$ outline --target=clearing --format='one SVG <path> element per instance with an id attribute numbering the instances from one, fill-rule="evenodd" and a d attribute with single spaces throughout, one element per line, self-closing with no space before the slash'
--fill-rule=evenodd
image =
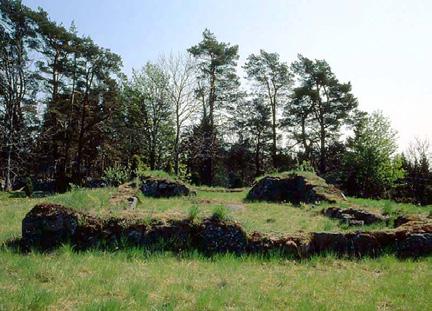
<path id="1" fill-rule="evenodd" d="M 55 251 L 45 254 L 34 252 L 24 256 L 2 246 L 0 255 L 0 310 L 19 309 L 73 309 L 96 310 L 126 309 L 130 310 L 151 309 L 157 310 L 224 309 L 235 309 L 358 310 L 426 310 L 432 307 L 432 257 L 415 260 L 400 260 L 391 255 L 356 260 L 340 259 L 330 255 L 318 256 L 305 260 L 288 260 L 277 256 L 266 258 L 251 256 L 220 255 L 208 258 L 196 253 L 190 253 L 178 255 L 167 252 L 150 253 L 138 248 L 115 252 L 91 251 L 75 252 L 67 245 Z M 137 207 L 131 211 L 124 203 L 111 200 L 118 190 L 113 188 L 91 190 L 87 189 L 75 189 L 68 193 L 40 198 L 23 198 L 20 193 L 0 193 L 0 242 L 21 236 L 21 222 L 27 212 L 37 203 L 48 202 L 60 204 L 100 216 L 120 216 L 137 215 L 144 218 L 185 218 L 196 212 L 199 219 L 209 216 L 216 211 L 240 223 L 248 232 L 259 231 L 276 235 L 287 233 L 318 231 L 356 231 L 359 227 L 350 227 L 339 221 L 322 216 L 321 210 L 332 204 L 293 206 L 289 204 L 244 202 L 247 191 L 229 192 L 198 188 L 195 196 L 179 198 L 161 199 L 146 198 L 140 195 Z M 349 202 L 368 210 L 384 213 L 394 217 L 400 213 L 430 215 L 432 207 L 421 207 L 384 201 L 363 200 L 350 198 Z M 361 230 L 381 228 L 384 224 L 361 226 Z"/>

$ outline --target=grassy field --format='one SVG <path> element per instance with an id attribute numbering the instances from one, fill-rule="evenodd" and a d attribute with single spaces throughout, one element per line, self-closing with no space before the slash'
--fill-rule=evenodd
<path id="1" fill-rule="evenodd" d="M 22 255 L 2 247 L 0 251 L 0 310 L 79 310 L 217 310 L 221 309 L 266 310 L 432 310 L 432 257 L 413 261 L 401 261 L 392 256 L 385 256 L 375 259 L 348 260 L 327 256 L 298 261 L 279 258 L 239 257 L 228 255 L 206 258 L 196 253 L 177 255 L 169 253 L 146 253 L 141 249 L 132 249 L 111 253 L 99 251 L 73 252 L 67 245 L 52 253 Z M 321 216 L 320 211 L 324 206 L 304 206 L 294 207 L 287 204 L 247 203 L 242 200 L 247 192 L 214 192 L 199 188 L 196 197 L 177 199 L 152 199 L 141 197 L 138 207 L 133 213 L 145 218 L 182 218 L 197 210 L 199 218 L 205 217 L 217 210 L 223 210 L 228 217 L 239 222 L 250 232 L 255 230 L 276 234 L 291 233 L 301 231 L 334 231 L 359 229 L 346 228 L 338 222 Z M 42 198 L 24 199 L 18 193 L 0 193 L 0 243 L 20 235 L 22 217 L 37 203 L 44 202 L 58 203 L 102 216 L 117 215 L 132 217 L 122 204 L 110 205 L 110 198 L 117 191 L 113 189 L 88 190 L 76 189 L 69 193 Z M 420 207 L 383 201 L 350 199 L 350 202 L 362 207 L 395 215 L 402 212 L 428 214 L 432 212 L 432 207 Z"/>

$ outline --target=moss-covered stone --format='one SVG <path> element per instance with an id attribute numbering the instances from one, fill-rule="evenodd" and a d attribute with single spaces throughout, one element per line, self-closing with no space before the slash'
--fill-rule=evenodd
<path id="1" fill-rule="evenodd" d="M 333 203 L 340 201 L 345 200 L 342 192 L 332 185 L 327 184 L 325 180 L 310 172 L 288 172 L 273 176 L 268 176 L 264 177 L 257 182 L 248 193 L 247 198 L 249 200 L 280 202 L 289 202 L 294 204 L 305 203 L 310 203 L 314 204 L 323 201 Z"/>

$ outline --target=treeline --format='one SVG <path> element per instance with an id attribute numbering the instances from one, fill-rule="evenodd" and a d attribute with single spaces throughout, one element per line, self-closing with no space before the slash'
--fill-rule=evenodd
<path id="1" fill-rule="evenodd" d="M 358 109 L 358 101 L 352 93 L 351 83 L 340 82 L 326 61 L 310 59 L 301 55 L 289 65 L 278 54 L 263 51 L 249 56 L 242 67 L 247 81 L 242 86 L 238 71 L 238 46 L 219 41 L 209 30 L 204 30 L 202 41 L 182 53 L 160 57 L 127 77 L 123 74 L 121 57 L 95 43 L 91 38 L 79 36 L 74 24 L 67 28 L 52 21 L 42 9 L 34 11 L 17 1 L 0 0 L 1 17 L 0 32 L 0 118 L 1 142 L 0 167 L 5 190 L 9 190 L 29 176 L 34 180 L 55 180 L 55 191 L 66 191 L 70 184 L 84 185 L 89 179 L 100 178 L 108 168 L 130 167 L 133 159 L 139 158 L 149 169 L 167 171 L 197 184 L 239 187 L 250 185 L 257 176 L 271 172 L 295 169 L 314 170 L 352 195 L 371 197 L 383 197 L 398 193 L 406 199 L 425 204 L 432 195 L 432 179 L 429 149 L 425 142 L 418 142 L 406 155 L 397 155 L 396 135 L 387 119 L 380 113 L 367 114 Z"/>

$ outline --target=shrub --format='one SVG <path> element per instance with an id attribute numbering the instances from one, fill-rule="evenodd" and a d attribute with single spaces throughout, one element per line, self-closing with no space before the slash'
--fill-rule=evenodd
<path id="1" fill-rule="evenodd" d="M 166 172 L 161 170 L 145 170 L 141 172 L 140 173 L 139 177 L 149 177 L 165 179 L 170 179 L 174 180 L 178 178 L 175 176 L 173 176 Z"/>
<path id="2" fill-rule="evenodd" d="M 33 185 L 32 181 L 30 177 L 27 177 L 25 180 L 24 191 L 27 197 L 31 197 L 33 192 Z"/>
<path id="3" fill-rule="evenodd" d="M 115 165 L 115 166 L 105 169 L 103 179 L 109 186 L 113 186 L 116 187 L 126 182 L 129 178 L 129 173 L 126 167 L 119 165 Z"/>
<path id="4" fill-rule="evenodd" d="M 296 167 L 296 170 L 302 172 L 310 172 L 315 173 L 315 170 L 312 164 L 308 161 L 304 160 L 303 162 Z"/>
<path id="5" fill-rule="evenodd" d="M 148 171 L 148 167 L 142 162 L 140 156 L 136 155 L 134 155 L 131 160 L 130 173 L 130 178 L 131 180 L 141 176 L 145 175 L 145 172 Z"/>

